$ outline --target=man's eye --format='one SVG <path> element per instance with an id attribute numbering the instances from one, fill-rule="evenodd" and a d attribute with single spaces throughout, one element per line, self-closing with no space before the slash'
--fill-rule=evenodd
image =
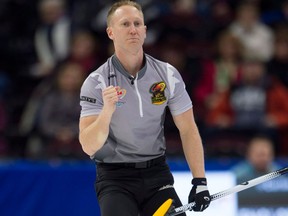
<path id="1" fill-rule="evenodd" d="M 140 26 L 142 24 L 139 22 L 135 22 L 134 25 L 136 26 Z"/>
<path id="2" fill-rule="evenodd" d="M 129 23 L 128 22 L 124 22 L 123 25 L 123 26 L 128 27 L 129 25 Z"/>

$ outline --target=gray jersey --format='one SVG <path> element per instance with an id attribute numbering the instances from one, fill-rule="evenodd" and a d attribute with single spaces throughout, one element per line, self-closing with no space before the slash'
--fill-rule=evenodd
<path id="1" fill-rule="evenodd" d="M 116 162 L 139 162 L 149 160 L 155 158 L 164 154 L 166 148 L 164 134 L 164 120 L 166 107 L 168 106 L 172 115 L 178 115 L 188 110 L 192 107 L 192 103 L 187 92 L 183 81 L 179 73 L 174 67 L 167 63 L 162 62 L 146 54 L 145 55 L 145 66 L 138 72 L 136 78 L 127 73 L 115 55 L 109 58 L 106 63 L 90 74 L 83 84 L 80 97 L 80 104 L 82 108 L 81 117 L 94 115 L 98 115 L 101 111 L 103 106 L 102 90 L 110 85 L 115 85 L 120 86 L 119 95 L 119 100 L 116 105 L 116 109 L 111 119 L 109 136 L 103 147 L 92 156 L 95 161 L 111 163 Z"/>

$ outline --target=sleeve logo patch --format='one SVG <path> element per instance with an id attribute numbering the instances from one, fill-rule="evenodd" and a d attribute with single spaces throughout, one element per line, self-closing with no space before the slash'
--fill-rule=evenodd
<path id="1" fill-rule="evenodd" d="M 166 85 L 165 82 L 161 81 L 161 82 L 154 83 L 150 88 L 149 92 L 152 94 L 151 100 L 152 104 L 159 105 L 160 105 L 166 102 L 167 98 L 166 98 L 164 90 L 166 89 Z"/>
<path id="2" fill-rule="evenodd" d="M 80 99 L 80 101 L 86 101 L 90 103 L 96 103 L 96 99 L 85 96 L 81 96 Z"/>

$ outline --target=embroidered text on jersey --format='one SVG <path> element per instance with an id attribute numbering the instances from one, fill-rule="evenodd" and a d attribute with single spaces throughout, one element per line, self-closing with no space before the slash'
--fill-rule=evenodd
<path id="1" fill-rule="evenodd" d="M 92 103 L 96 103 L 96 99 L 95 98 L 91 98 L 86 96 L 81 96 L 80 99 L 80 101 L 86 101 Z"/>

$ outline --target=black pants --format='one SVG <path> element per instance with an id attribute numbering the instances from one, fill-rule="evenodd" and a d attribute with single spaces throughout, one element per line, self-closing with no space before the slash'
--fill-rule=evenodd
<path id="1" fill-rule="evenodd" d="M 139 216 L 137 215 L 146 216 L 152 216 L 154 213 L 167 199 L 172 198 L 174 201 L 173 206 L 178 207 L 182 205 L 182 204 L 173 186 L 174 180 L 167 163 L 164 161 L 149 168 L 139 168 L 125 167 L 114 165 L 97 164 L 97 177 L 95 185 L 96 192 L 101 211 L 101 216 Z M 182 216 L 187 215 L 183 213 Z"/>

